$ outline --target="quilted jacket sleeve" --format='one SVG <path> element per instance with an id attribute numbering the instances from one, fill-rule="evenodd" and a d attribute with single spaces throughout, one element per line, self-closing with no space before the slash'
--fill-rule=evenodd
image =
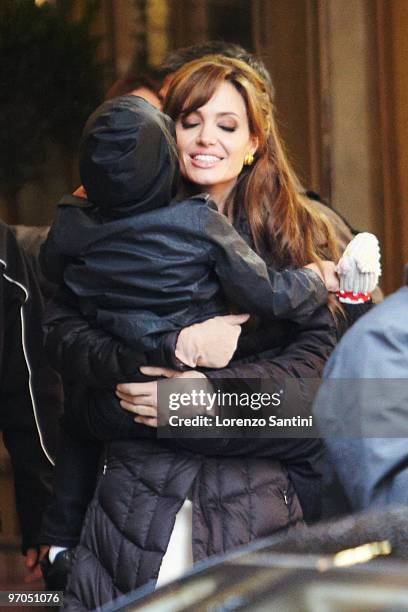
<path id="1" fill-rule="evenodd" d="M 355 320 L 361 316 L 372 307 L 372 302 L 357 305 L 344 305 L 345 315 L 339 315 L 336 321 L 327 307 L 323 307 L 318 310 L 305 322 L 301 324 L 291 324 L 291 331 L 287 327 L 286 347 L 277 355 L 265 350 L 249 359 L 232 361 L 228 367 L 220 370 L 206 370 L 206 375 L 211 381 L 215 389 L 225 393 L 242 390 L 242 385 L 252 387 L 251 379 L 266 379 L 277 385 L 290 378 L 305 379 L 320 379 L 326 363 L 341 336 Z M 305 385 L 308 389 L 312 390 L 313 386 Z M 314 397 L 308 395 L 309 402 Z"/>
<path id="2" fill-rule="evenodd" d="M 287 339 L 286 347 L 279 355 L 269 358 L 265 352 L 253 357 L 253 362 L 247 363 L 231 362 L 230 366 L 221 370 L 209 370 L 206 374 L 211 381 L 217 386 L 217 379 L 227 379 L 231 378 L 240 379 L 251 378 L 279 380 L 283 377 L 310 378 L 317 378 L 321 376 L 325 363 L 337 343 L 338 330 L 335 322 L 330 312 L 326 307 L 322 307 L 303 324 L 293 325 L 292 330 Z"/>

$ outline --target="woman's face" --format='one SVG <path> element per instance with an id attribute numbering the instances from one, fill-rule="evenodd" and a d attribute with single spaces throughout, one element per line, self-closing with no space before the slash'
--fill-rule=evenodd
<path id="1" fill-rule="evenodd" d="M 176 121 L 176 128 L 177 146 L 179 151 L 181 172 L 183 176 L 209 193 L 218 204 L 222 205 L 232 188 L 242 169 L 245 156 L 250 153 L 254 154 L 256 150 L 256 138 L 250 134 L 247 113 L 244 99 L 234 86 L 229 81 L 224 81 L 215 92 L 213 96 L 206 104 L 190 114 Z"/>

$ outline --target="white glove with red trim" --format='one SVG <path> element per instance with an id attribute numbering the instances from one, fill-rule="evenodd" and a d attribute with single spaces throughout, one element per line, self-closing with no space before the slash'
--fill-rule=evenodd
<path id="1" fill-rule="evenodd" d="M 336 269 L 340 279 L 340 290 L 338 294 L 340 301 L 348 303 L 360 303 L 370 300 L 369 294 L 377 285 L 381 273 L 379 244 L 376 236 L 370 233 L 364 232 L 357 235 L 348 245 L 338 263 Z"/>

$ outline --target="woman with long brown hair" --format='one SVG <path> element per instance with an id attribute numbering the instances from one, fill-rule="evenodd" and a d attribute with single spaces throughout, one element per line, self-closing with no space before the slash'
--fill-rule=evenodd
<path id="1" fill-rule="evenodd" d="M 321 454 L 320 442 L 312 439 L 290 442 L 290 454 L 286 439 L 217 439 L 213 457 L 206 444 L 205 455 L 200 450 L 200 441 L 181 441 L 169 446 L 158 440 L 114 441 L 106 451 L 103 474 L 90 507 L 78 550 L 70 588 L 71 597 L 79 600 L 88 609 L 100 606 L 111 598 L 156 578 L 173 529 L 176 514 L 192 499 L 193 513 L 193 555 L 195 561 L 217 553 L 226 552 L 253 539 L 298 526 L 306 518 L 316 518 L 320 492 L 318 464 Z M 271 266 L 283 269 L 336 258 L 336 248 L 331 228 L 299 194 L 299 185 L 286 157 L 278 134 L 268 93 L 262 79 L 244 63 L 219 56 L 213 56 L 185 65 L 172 79 L 164 108 L 175 121 L 182 180 L 181 194 L 206 191 L 243 237 Z M 239 389 L 243 379 L 267 379 L 278 385 L 288 377 L 317 378 L 337 340 L 339 308 L 333 302 L 330 308 L 322 307 L 303 325 L 284 320 L 254 322 L 243 336 L 233 361 L 221 370 L 177 372 L 170 369 L 145 367 L 140 370 L 150 376 L 181 377 L 200 377 L 208 380 L 215 391 Z M 65 328 L 59 354 L 82 334 L 82 346 L 88 347 L 82 370 L 83 379 L 91 386 L 105 384 L 115 376 L 120 380 L 124 379 L 119 358 L 122 353 L 113 340 L 100 333 L 90 346 L 83 330 Z M 135 421 L 154 428 L 157 424 L 157 382 L 119 384 L 117 393 L 124 409 L 136 414 Z M 189 329 L 180 331 L 175 355 L 186 364 L 212 365 L 200 358 L 200 351 L 186 341 Z M 297 481 L 293 487 L 290 470 L 295 470 Z M 301 489 L 303 493 L 302 508 L 297 495 Z M 107 344 L 113 352 L 111 360 L 106 349 Z"/>
<path id="2" fill-rule="evenodd" d="M 274 116 L 271 100 L 266 84 L 254 70 L 242 61 L 218 56 L 209 57 L 191 62 L 179 70 L 173 78 L 164 103 L 164 109 L 176 122 L 178 148 L 180 153 L 181 169 L 184 178 L 194 184 L 196 190 L 204 189 L 210 193 L 211 181 L 217 181 L 212 168 L 207 168 L 213 176 L 202 177 L 205 182 L 201 185 L 199 175 L 188 162 L 188 154 L 181 149 L 181 138 L 185 131 L 195 129 L 201 146 L 200 132 L 202 125 L 198 111 L 207 105 L 221 87 L 227 88 L 225 109 L 235 92 L 239 93 L 245 105 L 250 137 L 255 144 L 253 156 L 251 145 L 247 147 L 250 161 L 242 159 L 241 171 L 226 188 L 220 208 L 232 221 L 243 207 L 245 211 L 256 249 L 266 249 L 272 252 L 277 265 L 282 268 L 287 265 L 300 266 L 321 259 L 337 259 L 338 255 L 333 232 L 327 220 L 316 212 L 305 197 L 301 195 L 299 182 L 287 159 Z M 222 129 L 236 132 L 240 126 L 233 124 L 223 126 L 221 121 L 218 134 L 222 134 Z M 217 132 L 215 128 L 212 137 L 217 138 Z M 204 143 L 206 150 L 211 146 Z"/>

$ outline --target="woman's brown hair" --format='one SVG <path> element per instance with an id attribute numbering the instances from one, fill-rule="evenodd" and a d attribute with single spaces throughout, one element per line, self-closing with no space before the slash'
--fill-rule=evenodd
<path id="1" fill-rule="evenodd" d="M 312 208 L 300 193 L 300 184 L 287 159 L 274 117 L 272 104 L 267 85 L 253 69 L 242 61 L 218 55 L 214 55 L 190 62 L 175 72 L 164 102 L 164 111 L 176 121 L 203 106 L 211 99 L 219 85 L 224 81 L 232 83 L 241 94 L 246 104 L 250 132 L 257 138 L 258 146 L 252 165 L 244 167 L 227 203 L 227 210 L 235 216 L 239 202 L 243 202 L 254 241 L 258 249 L 265 247 L 272 252 L 277 266 L 284 267 L 289 265 L 300 266 L 323 259 L 337 259 L 337 250 L 333 231 L 328 221 Z"/>

